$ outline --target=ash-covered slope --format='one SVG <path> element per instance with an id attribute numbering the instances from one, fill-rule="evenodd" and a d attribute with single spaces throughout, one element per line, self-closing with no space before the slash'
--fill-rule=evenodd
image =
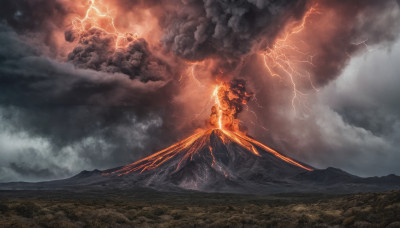
<path id="1" fill-rule="evenodd" d="M 176 187 L 187 189 L 206 191 L 245 191 L 249 190 L 258 192 L 261 185 L 285 185 L 291 183 L 291 178 L 303 173 L 313 170 L 310 166 L 303 164 L 281 154 L 265 146 L 246 136 L 224 130 L 216 129 L 202 131 L 166 149 L 116 171 L 109 173 L 109 175 L 129 179 L 141 186 L 146 186 L 161 189 L 168 187 Z"/>

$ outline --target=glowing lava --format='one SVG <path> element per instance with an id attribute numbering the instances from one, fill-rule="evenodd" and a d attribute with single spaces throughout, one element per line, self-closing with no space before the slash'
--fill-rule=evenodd
<path id="1" fill-rule="evenodd" d="M 217 113 L 218 125 L 219 129 L 222 129 L 222 109 L 220 99 L 218 95 L 218 93 L 220 89 L 221 86 L 219 84 L 215 89 L 213 93 L 213 96 L 215 100 L 215 106 L 217 111 L 216 115 Z"/>
<path id="2" fill-rule="evenodd" d="M 221 167 L 214 155 L 220 149 L 215 141 L 215 137 L 227 148 L 234 148 L 236 145 L 248 152 L 248 156 L 262 157 L 266 152 L 285 162 L 305 170 L 311 171 L 311 168 L 301 164 L 290 158 L 279 153 L 275 150 L 249 137 L 238 130 L 238 121 L 236 118 L 241 109 L 242 105 L 248 101 L 251 95 L 245 91 L 245 85 L 244 81 L 238 80 L 234 80 L 230 83 L 222 83 L 216 86 L 212 95 L 215 101 L 210 118 L 211 128 L 204 130 L 200 130 L 189 137 L 169 147 L 111 173 L 119 176 L 134 172 L 141 173 L 155 169 L 170 162 L 177 164 L 175 170 L 178 171 L 182 165 L 193 160 L 195 156 L 203 156 L 208 155 L 209 165 L 213 168 L 216 164 L 226 177 L 230 176 Z"/>
<path id="3" fill-rule="evenodd" d="M 106 33 L 115 37 L 115 48 L 121 48 L 125 47 L 125 44 L 129 42 L 138 38 L 138 33 L 123 33 L 118 30 L 115 25 L 113 15 L 112 17 L 111 12 L 108 7 L 102 4 L 101 0 L 89 0 L 89 6 L 83 18 L 75 17 L 72 22 L 73 31 L 80 35 L 88 31 L 93 28 L 101 30 Z"/>
<path id="4" fill-rule="evenodd" d="M 206 148 L 212 157 L 212 161 L 209 162 L 211 166 L 215 166 L 215 158 L 213 152 L 214 149 L 210 141 L 212 132 L 219 137 L 218 138 L 228 146 L 231 144 L 238 144 L 249 152 L 249 156 L 256 156 L 261 157 L 260 149 L 268 152 L 280 159 L 288 163 L 309 171 L 312 171 L 312 169 L 301 164 L 288 157 L 283 155 L 255 140 L 245 135 L 231 131 L 222 129 L 210 129 L 206 130 L 202 130 L 187 138 L 165 149 L 131 164 L 111 173 L 112 174 L 118 174 L 118 176 L 124 175 L 133 172 L 137 172 L 142 173 L 156 168 L 175 158 L 181 159 L 176 169 L 177 171 L 179 169 L 182 163 L 188 160 L 192 160 L 195 155 L 200 152 L 205 153 L 204 148 Z"/>
<path id="5" fill-rule="evenodd" d="M 229 83 L 225 82 L 220 84 L 216 86 L 213 92 L 212 97 L 214 99 L 215 103 L 211 110 L 210 120 L 210 124 L 214 127 L 221 129 L 226 129 L 234 131 L 239 131 L 239 121 L 237 118 L 238 114 L 243 110 L 243 105 L 247 103 L 252 96 L 252 94 L 246 92 L 245 86 L 245 82 L 242 80 L 234 80 Z"/>

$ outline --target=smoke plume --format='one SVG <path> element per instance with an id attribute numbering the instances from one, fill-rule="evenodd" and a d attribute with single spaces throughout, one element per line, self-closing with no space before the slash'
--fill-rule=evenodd
<path id="1" fill-rule="evenodd" d="M 127 75 L 132 79 L 138 78 L 142 81 L 156 81 L 170 78 L 172 73 L 168 71 L 169 66 L 164 62 L 153 55 L 150 51 L 147 42 L 143 39 L 137 39 L 131 38 L 127 40 L 128 43 L 126 48 L 122 49 L 115 49 L 115 36 L 108 34 L 101 30 L 93 28 L 81 35 L 77 45 L 68 56 L 68 60 L 72 62 L 77 67 L 85 69 L 85 68 L 112 73 L 122 73 Z"/>

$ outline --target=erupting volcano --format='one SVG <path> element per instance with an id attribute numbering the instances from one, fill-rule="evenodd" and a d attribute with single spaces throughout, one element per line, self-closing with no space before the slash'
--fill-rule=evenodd
<path id="1" fill-rule="evenodd" d="M 225 82 L 217 85 L 212 95 L 216 105 L 212 106 L 208 129 L 199 129 L 191 136 L 165 149 L 108 174 L 120 176 L 129 174 L 138 176 L 136 180 L 147 186 L 160 185 L 168 186 L 173 185 L 187 189 L 206 190 L 223 190 L 233 186 L 250 185 L 272 180 L 275 181 L 313 170 L 310 166 L 301 163 L 284 155 L 246 135 L 246 133 L 240 130 L 238 115 L 243 110 L 243 105 L 249 101 L 253 94 L 246 92 L 245 82 L 241 80 L 234 80 L 229 83 Z"/>
<path id="2" fill-rule="evenodd" d="M 177 0 L 142 1 L 136 0 L 30 0 L 3 1 L 0 13 L 0 121 L 0 181 L 47 181 L 38 183 L 0 183 L 1 189 L 102 190 L 151 188 L 162 191 L 190 189 L 209 192 L 257 193 L 286 192 L 350 192 L 400 189 L 400 176 L 391 175 L 382 177 L 361 178 L 329 166 L 334 166 L 365 176 L 400 172 L 397 164 L 400 118 L 397 99 L 398 71 L 396 60 L 400 47 L 400 13 L 399 0 L 376 1 L 358 0 L 339 1 L 319 0 L 262 0 L 225 1 L 215 0 L 199 1 Z"/>

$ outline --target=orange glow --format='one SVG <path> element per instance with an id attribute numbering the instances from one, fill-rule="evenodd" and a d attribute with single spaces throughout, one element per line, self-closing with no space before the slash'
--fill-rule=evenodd
<path id="1" fill-rule="evenodd" d="M 219 129 L 222 129 L 222 108 L 220 98 L 218 95 L 219 90 L 221 86 L 219 85 L 217 85 L 213 93 L 213 95 L 215 102 L 215 106 L 217 110 L 218 125 Z"/>
<path id="2" fill-rule="evenodd" d="M 298 88 L 295 77 L 305 77 L 310 83 L 311 87 L 315 90 L 317 90 L 311 81 L 311 77 L 308 71 L 304 69 L 304 64 L 306 65 L 313 66 L 312 60 L 314 56 L 306 52 L 302 51 L 299 41 L 295 35 L 303 31 L 305 28 L 308 18 L 313 14 L 318 13 L 317 6 L 316 4 L 307 11 L 299 24 L 295 22 L 288 25 L 282 37 L 276 40 L 272 48 L 268 48 L 263 54 L 264 64 L 267 71 L 272 77 L 278 77 L 283 80 L 286 75 L 292 88 L 293 94 L 291 102 L 294 111 L 296 111 L 295 103 L 299 96 L 304 95 Z"/>
<path id="3" fill-rule="evenodd" d="M 211 156 L 210 165 L 215 166 L 216 162 L 213 152 L 213 149 L 210 142 L 210 137 L 213 133 L 225 144 L 236 143 L 246 150 L 250 152 L 249 155 L 261 157 L 262 156 L 258 151 L 257 147 L 262 149 L 267 152 L 286 162 L 306 170 L 311 171 L 313 170 L 311 168 L 304 166 L 290 158 L 283 155 L 274 150 L 251 138 L 244 135 L 227 130 L 214 128 L 214 129 L 203 130 L 165 149 L 160 151 L 111 173 L 109 174 L 118 174 L 118 176 L 125 175 L 132 172 L 137 172 L 142 173 L 146 171 L 152 170 L 169 161 L 175 157 L 180 158 L 178 165 L 176 169 L 178 170 L 183 162 L 189 160 L 193 160 L 194 155 L 200 152 L 204 153 L 207 149 Z"/>
<path id="4" fill-rule="evenodd" d="M 76 17 L 72 20 L 72 24 L 73 30 L 79 34 L 81 34 L 94 28 L 101 30 L 106 33 L 115 36 L 115 47 L 116 49 L 120 48 L 124 48 L 126 44 L 130 41 L 135 40 L 139 37 L 137 33 L 123 33 L 118 30 L 115 25 L 113 15 L 112 17 L 111 12 L 107 6 L 103 5 L 101 0 L 88 0 L 89 6 L 83 18 Z"/>
<path id="5" fill-rule="evenodd" d="M 215 104 L 212 109 L 212 113 L 209 122 L 214 123 L 211 128 L 204 130 L 200 130 L 189 137 L 178 142 L 167 148 L 142 159 L 111 173 L 106 174 L 116 174 L 120 176 L 128 174 L 132 172 L 137 172 L 141 173 L 152 170 L 160 166 L 169 162 L 177 162 L 176 171 L 187 161 L 192 161 L 194 157 L 200 153 L 204 155 L 209 153 L 210 165 L 212 168 L 216 165 L 221 168 L 214 154 L 215 144 L 211 142 L 212 134 L 217 137 L 223 145 L 228 146 L 231 144 L 237 145 L 249 152 L 249 156 L 263 157 L 261 152 L 267 152 L 280 159 L 290 164 L 312 172 L 312 169 L 301 164 L 288 157 L 281 154 L 267 146 L 247 136 L 236 128 L 228 127 L 232 122 L 227 121 L 231 118 L 235 120 L 237 107 L 229 103 L 229 100 L 232 100 L 240 96 L 245 98 L 251 96 L 244 91 L 244 85 L 239 82 L 235 85 L 242 89 L 240 94 L 231 92 L 231 85 L 227 83 L 221 83 L 217 85 L 210 97 L 214 98 Z M 224 170 L 221 170 L 225 173 L 225 177 L 230 177 Z M 246 98 L 240 101 L 245 102 Z"/>
<path id="6" fill-rule="evenodd" d="M 237 116 L 241 110 L 241 105 L 246 104 L 252 95 L 253 94 L 248 93 L 243 90 L 245 85 L 244 83 L 238 82 L 233 89 L 231 83 L 223 82 L 218 84 L 213 91 L 211 98 L 214 100 L 214 105 L 211 110 L 211 115 L 209 121 L 212 126 L 221 129 L 228 129 L 234 131 L 239 131 L 239 121 L 237 118 Z"/>
<path id="7" fill-rule="evenodd" d="M 250 141 L 245 138 L 244 138 L 240 135 L 236 133 L 230 131 L 224 130 L 222 130 L 229 139 L 237 143 L 243 147 L 244 148 L 251 152 L 255 155 L 257 156 L 261 156 L 255 147 L 250 143 L 248 142 Z"/>
<path id="8" fill-rule="evenodd" d="M 283 160 L 289 163 L 297 166 L 301 168 L 305 169 L 309 171 L 312 171 L 312 169 L 304 166 L 288 157 L 285 156 L 265 145 L 245 135 L 243 135 L 239 133 L 224 131 L 224 133 L 233 138 L 235 139 L 233 140 L 240 144 L 246 148 L 249 145 L 251 145 L 251 149 L 255 155 L 256 155 L 260 156 L 257 151 L 255 147 L 250 143 L 252 143 L 261 148 L 269 152 L 282 160 Z M 238 141 L 243 142 L 244 145 L 243 145 Z"/>

